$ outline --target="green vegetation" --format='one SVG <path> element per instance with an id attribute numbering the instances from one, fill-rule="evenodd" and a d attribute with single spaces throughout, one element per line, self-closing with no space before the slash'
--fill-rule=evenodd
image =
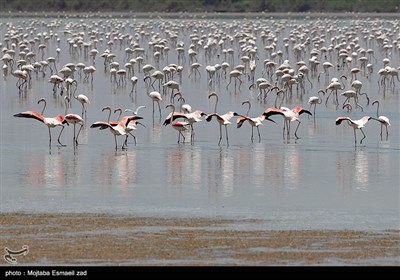
<path id="1" fill-rule="evenodd" d="M 25 12 L 55 11 L 76 12 L 98 12 L 96 11 L 123 12 L 381 12 L 392 13 L 399 12 L 400 6 L 400 0 L 382 0 L 378 1 L 374 0 L 0 0 L 0 10 L 4 12 L 7 11 L 16 12 L 20 11 Z"/>

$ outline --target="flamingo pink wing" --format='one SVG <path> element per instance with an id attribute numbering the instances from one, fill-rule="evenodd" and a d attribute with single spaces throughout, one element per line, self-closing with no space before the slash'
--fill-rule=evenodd
<path id="1" fill-rule="evenodd" d="M 40 113 L 33 111 L 27 111 L 23 112 L 13 115 L 15 117 L 32 118 L 42 122 L 45 123 L 45 119 Z"/>

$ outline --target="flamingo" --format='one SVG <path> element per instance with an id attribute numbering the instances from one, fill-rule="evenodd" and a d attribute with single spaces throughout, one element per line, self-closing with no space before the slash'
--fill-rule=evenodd
<path id="1" fill-rule="evenodd" d="M 346 97 L 346 99 L 343 103 L 344 106 L 350 99 L 351 98 L 353 98 L 356 106 L 355 108 L 360 107 L 363 112 L 363 107 L 358 103 L 358 99 L 357 92 L 353 90 L 347 90 L 342 93 L 339 95 Z M 367 106 L 369 103 L 369 98 L 367 94 L 368 93 L 359 93 L 359 95 L 365 95 L 367 99 Z"/>
<path id="2" fill-rule="evenodd" d="M 160 93 L 156 91 L 153 91 L 149 93 L 148 96 L 152 99 L 153 103 L 153 121 L 154 119 L 154 103 L 157 102 L 159 110 L 160 119 L 161 121 L 161 110 L 160 103 L 158 102 L 162 101 L 162 98 Z"/>
<path id="3" fill-rule="evenodd" d="M 146 76 L 144 79 L 144 81 L 145 83 L 148 78 L 150 81 L 149 85 L 153 87 L 154 90 L 154 84 L 158 79 L 159 83 L 159 92 L 161 89 L 161 83 L 164 78 L 164 75 L 162 71 L 156 70 L 150 76 Z M 152 78 L 154 79 L 152 82 Z"/>
<path id="4" fill-rule="evenodd" d="M 325 74 L 325 81 L 326 83 L 329 79 L 329 69 L 332 68 L 333 68 L 333 64 L 327 61 L 322 64 L 323 65 L 323 69 L 324 71 L 319 73 L 318 78 L 318 83 L 320 79 L 320 74 Z"/>
<path id="5" fill-rule="evenodd" d="M 99 121 L 94 123 L 89 127 L 94 128 L 100 127 L 100 129 L 104 129 L 109 128 L 111 133 L 114 135 L 115 144 L 115 148 L 117 151 L 117 141 L 116 136 L 125 135 L 127 135 L 128 131 L 127 132 L 127 127 L 131 121 L 135 121 L 139 119 L 142 119 L 142 117 L 136 116 L 125 116 L 116 124 L 108 122 Z M 127 137 L 123 145 L 122 144 L 122 149 L 124 149 L 126 145 L 127 141 Z"/>
<path id="6" fill-rule="evenodd" d="M 237 118 L 237 128 L 240 128 L 245 121 L 247 120 L 251 126 L 252 128 L 251 140 L 253 143 L 253 137 L 254 127 L 258 128 L 257 129 L 259 140 L 260 143 L 261 139 L 259 128 L 260 125 L 264 125 L 261 123 L 266 119 L 275 123 L 275 121 L 271 119 L 268 119 L 262 114 L 257 117 L 254 118 L 248 117 L 249 112 L 251 108 L 251 104 L 249 100 L 246 100 L 242 102 L 242 105 L 247 104 L 245 103 L 249 104 L 249 107 L 245 117 L 242 115 Z"/>
<path id="7" fill-rule="evenodd" d="M 62 128 L 57 140 L 58 142 L 61 146 L 65 146 L 60 142 L 60 138 L 62 133 L 64 129 L 64 124 L 70 125 L 67 121 L 62 115 L 58 115 L 54 117 L 45 117 L 43 116 L 46 105 L 47 104 L 45 99 L 41 98 L 37 103 L 38 104 L 42 102 L 44 102 L 44 106 L 42 110 L 41 114 L 37 112 L 33 111 L 27 111 L 12 115 L 15 117 L 32 118 L 42 122 L 43 123 L 48 127 L 49 137 L 49 147 L 51 147 L 51 133 L 50 128 L 53 128 L 58 126 L 62 126 Z"/>
<path id="8" fill-rule="evenodd" d="M 336 125 L 340 125 L 342 122 L 343 121 L 347 120 L 348 125 L 352 127 L 353 127 L 354 131 L 355 144 L 357 143 L 356 136 L 356 129 L 360 129 L 364 137 L 360 140 L 360 144 L 362 144 L 363 139 L 367 138 L 366 137 L 366 136 L 362 129 L 370 119 L 375 119 L 373 120 L 380 121 L 377 119 L 369 116 L 365 116 L 358 120 L 353 120 L 350 118 L 345 116 L 341 116 L 336 119 Z"/>
<path id="9" fill-rule="evenodd" d="M 182 134 L 183 140 L 183 142 L 185 142 L 185 138 L 182 132 L 188 130 L 187 126 L 191 124 L 190 123 L 185 121 L 184 122 L 176 120 L 173 120 L 171 126 L 179 132 L 178 135 L 178 143 L 180 143 L 180 137 Z M 172 108 L 172 112 L 168 115 L 167 119 L 164 121 L 164 125 L 166 125 L 170 123 L 174 118 L 181 117 L 182 117 L 186 119 L 188 118 L 185 115 L 185 114 L 177 112 L 177 115 L 175 112 L 175 106 L 172 104 L 168 104 L 167 103 L 166 108 L 170 107 Z M 169 119 L 169 123 L 168 121 Z"/>
<path id="10" fill-rule="evenodd" d="M 130 122 L 129 123 L 126 127 L 126 131 L 134 138 L 135 144 L 136 146 L 136 137 L 130 132 L 137 129 L 137 124 L 139 124 L 143 126 L 143 127 L 147 127 L 145 125 L 135 120 Z M 138 111 L 143 108 L 146 108 L 146 106 L 142 106 L 144 105 L 137 107 L 135 111 L 134 111 L 131 109 L 125 109 L 124 113 L 125 112 L 132 112 L 133 117 L 138 115 Z M 125 144 L 123 145 L 127 145 L 128 134 L 127 136 L 126 134 Z"/>
<path id="11" fill-rule="evenodd" d="M 184 110 L 185 111 L 184 113 L 180 112 L 175 112 L 175 107 L 173 107 L 174 109 L 173 113 L 170 113 L 165 120 L 163 124 L 166 125 L 170 124 L 172 120 L 173 121 L 177 118 L 184 118 L 189 124 L 191 128 L 191 142 L 194 142 L 194 135 L 195 135 L 194 131 L 193 124 L 201 121 L 201 117 L 206 115 L 205 113 L 200 110 L 196 110 L 193 112 L 188 112 Z M 170 107 L 173 106 L 173 104 L 170 104 Z"/>
<path id="12" fill-rule="evenodd" d="M 55 94 L 57 90 L 57 87 L 61 86 L 61 92 L 63 92 L 63 85 L 64 79 L 57 75 L 52 75 L 51 77 L 50 75 L 49 83 L 50 83 L 54 84 L 53 89 L 53 93 Z"/>
<path id="13" fill-rule="evenodd" d="M 382 140 L 382 131 L 384 125 L 386 128 L 386 141 L 388 138 L 388 126 L 392 126 L 391 125 L 389 120 L 390 119 L 385 116 L 380 116 L 379 114 L 379 110 L 380 104 L 379 100 L 375 100 L 372 104 L 372 107 L 376 102 L 377 106 L 377 113 L 376 113 L 378 120 L 381 124 L 381 130 L 380 135 Z"/>
<path id="14" fill-rule="evenodd" d="M 77 101 L 81 103 L 82 107 L 82 118 L 84 115 L 85 121 L 86 119 L 86 115 L 87 115 L 86 111 L 85 104 L 90 104 L 89 98 L 85 95 L 84 94 L 80 94 L 76 96 L 75 95 L 73 96 Z"/>
<path id="15" fill-rule="evenodd" d="M 135 90 L 136 93 L 136 86 L 138 81 L 138 77 L 136 76 L 134 76 L 130 78 L 131 83 L 132 87 L 130 93 L 131 96 L 133 92 Z"/>
<path id="16" fill-rule="evenodd" d="M 65 118 L 69 124 L 73 124 L 74 128 L 74 132 L 73 141 L 74 144 L 78 145 L 78 138 L 82 128 L 84 124 L 83 118 L 80 116 L 79 115 L 70 113 L 71 114 L 67 114 L 68 109 L 68 105 L 70 101 L 69 97 L 67 96 L 66 95 L 64 99 L 65 101 Z M 79 130 L 78 131 L 77 136 L 76 133 L 76 124 L 78 124 L 79 123 L 81 125 Z"/>
<path id="17" fill-rule="evenodd" d="M 242 74 L 243 73 L 239 70 L 236 69 L 232 70 L 229 74 L 229 78 L 230 76 L 229 82 L 226 87 L 227 90 L 231 82 L 232 78 L 236 79 L 235 80 L 235 90 L 236 88 L 236 80 L 239 80 L 240 84 L 239 85 L 239 89 L 241 84 L 242 84 L 242 79 L 241 81 L 240 77 Z"/>
<path id="18" fill-rule="evenodd" d="M 338 78 L 332 78 L 331 82 L 327 87 L 325 91 L 326 91 L 329 89 L 331 90 L 325 102 L 325 105 L 327 105 L 328 100 L 333 91 L 335 91 L 335 100 L 337 105 L 339 104 L 338 101 L 337 91 L 340 89 L 341 90 L 343 90 L 345 87 L 344 83 L 341 78 L 345 78 L 347 81 L 347 77 L 344 75 L 343 74 L 340 78 L 340 82 Z"/>
<path id="19" fill-rule="evenodd" d="M 314 106 L 314 108 L 313 113 L 315 119 L 316 104 L 317 105 L 322 103 L 322 100 L 320 96 L 320 92 L 322 92 L 324 96 L 325 95 L 325 91 L 321 90 L 318 91 L 318 96 L 311 96 L 308 101 L 309 107 L 309 111 L 311 111 L 311 107 Z"/>
<path id="20" fill-rule="evenodd" d="M 119 116 L 117 121 L 110 121 L 111 117 L 111 113 L 112 111 L 110 107 L 108 106 L 102 108 L 102 112 L 106 110 L 110 111 L 109 112 L 108 118 L 107 122 L 113 125 L 114 125 L 118 124 L 119 120 L 120 117 L 122 113 L 122 109 L 120 108 L 115 109 L 113 113 L 120 112 Z"/>
<path id="21" fill-rule="evenodd" d="M 183 111 L 185 113 L 191 113 L 192 111 L 192 107 L 188 104 L 185 103 L 185 100 L 180 92 L 176 92 L 173 96 L 173 100 L 175 97 L 175 96 L 179 96 L 178 101 L 179 103 L 180 101 L 180 105 L 181 111 Z"/>
<path id="22" fill-rule="evenodd" d="M 207 122 L 210 122 L 213 117 L 215 116 L 220 126 L 220 136 L 218 144 L 219 146 L 222 138 L 222 125 L 224 125 L 225 126 L 227 146 L 229 143 L 227 125 L 232 123 L 229 120 L 234 116 L 240 116 L 236 112 L 230 111 L 223 115 L 219 115 L 217 112 L 218 96 L 215 92 L 213 92 L 208 95 L 208 99 L 210 99 L 214 95 L 216 99 L 214 113 L 206 115 L 205 119 L 206 119 Z"/>
<path id="23" fill-rule="evenodd" d="M 164 87 L 170 88 L 172 89 L 171 96 L 171 101 L 173 101 L 173 95 L 175 90 L 177 90 L 179 93 L 179 83 L 175 81 L 171 80 L 167 82 L 162 85 Z"/>
<path id="24" fill-rule="evenodd" d="M 347 104 L 343 104 L 342 109 L 345 109 L 346 108 L 348 113 L 351 113 L 352 109 L 352 107 L 350 103 L 345 103 Z"/>
<path id="25" fill-rule="evenodd" d="M 125 109 L 124 113 L 125 112 L 132 112 L 133 115 L 138 115 L 139 110 L 143 108 L 146 108 L 146 106 L 142 105 L 140 106 L 138 106 L 135 111 L 131 109 Z"/>
<path id="26" fill-rule="evenodd" d="M 291 109 L 284 107 L 279 108 L 281 109 L 275 108 L 269 108 L 264 111 L 263 115 L 267 118 L 272 115 L 278 114 L 283 116 L 284 120 L 283 135 L 284 137 L 286 127 L 287 129 L 287 138 L 289 137 L 290 131 L 290 122 L 295 121 L 299 122 L 298 123 L 298 124 L 295 131 L 295 135 L 296 139 L 300 139 L 297 135 L 297 131 L 301 123 L 299 119 L 299 116 L 304 113 L 311 115 L 313 114 L 309 111 L 299 106 L 297 106 L 292 109 L 290 110 Z"/>

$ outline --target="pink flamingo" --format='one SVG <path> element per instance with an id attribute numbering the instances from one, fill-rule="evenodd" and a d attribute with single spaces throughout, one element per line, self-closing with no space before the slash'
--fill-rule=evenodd
<path id="1" fill-rule="evenodd" d="M 220 136 L 218 144 L 219 146 L 222 138 L 222 128 L 223 124 L 225 126 L 227 146 L 229 143 L 227 125 L 232 123 L 229 120 L 234 116 L 240 116 L 236 112 L 230 111 L 223 115 L 219 115 L 217 112 L 218 96 L 215 92 L 213 92 L 208 95 L 208 99 L 213 96 L 217 97 L 216 98 L 214 113 L 210 114 L 208 114 L 205 118 L 207 122 L 210 122 L 213 117 L 217 117 L 216 118 L 220 126 Z"/>
<path id="2" fill-rule="evenodd" d="M 237 128 L 240 128 L 245 121 L 247 120 L 251 126 L 252 128 L 251 140 L 253 143 L 253 137 L 254 127 L 258 128 L 257 129 L 259 140 L 260 143 L 261 139 L 259 128 L 260 125 L 264 125 L 261 123 L 266 119 L 275 123 L 275 121 L 271 119 L 268 119 L 262 114 L 257 117 L 252 118 L 248 116 L 249 112 L 251 108 L 251 104 L 249 100 L 246 100 L 242 102 L 242 105 L 247 104 L 245 103 L 249 104 L 249 106 L 246 116 L 242 116 L 242 115 L 237 118 Z"/>
<path id="3" fill-rule="evenodd" d="M 311 112 L 299 106 L 294 107 L 294 108 L 290 110 L 291 109 L 284 107 L 279 108 L 281 109 L 275 108 L 269 108 L 264 111 L 263 115 L 267 118 L 272 115 L 276 115 L 277 114 L 282 115 L 284 119 L 283 135 L 283 137 L 285 133 L 285 129 L 287 129 L 287 138 L 289 138 L 290 130 L 290 122 L 295 121 L 299 122 L 298 123 L 298 124 L 295 131 L 295 135 L 296 139 L 300 139 L 297 135 L 297 131 L 301 123 L 299 119 L 299 116 L 304 113 L 308 114 L 312 116 Z"/>
<path id="4" fill-rule="evenodd" d="M 62 126 L 62 128 L 57 140 L 58 142 L 61 146 L 65 146 L 60 142 L 60 138 L 62 133 L 64 129 L 64 124 L 70 125 L 67 121 L 62 115 L 58 115 L 54 117 L 45 117 L 43 116 L 45 108 L 46 108 L 46 100 L 43 98 L 36 103 L 44 102 L 44 106 L 41 114 L 37 112 L 33 111 L 27 111 L 23 112 L 13 115 L 14 117 L 31 118 L 35 119 L 42 122 L 43 123 L 48 127 L 49 137 L 49 145 L 51 148 L 51 133 L 50 128 L 53 128 L 58 126 Z"/>
<path id="5" fill-rule="evenodd" d="M 376 113 L 378 120 L 381 124 L 381 133 L 380 131 L 381 141 L 382 139 L 382 134 L 383 126 L 387 127 L 386 128 L 386 141 L 388 138 L 388 126 L 392 126 L 391 125 L 389 120 L 390 119 L 385 116 L 381 115 L 380 117 L 379 112 L 379 110 L 380 104 L 379 100 L 375 100 L 372 104 L 373 106 L 376 102 L 377 106 L 377 113 Z"/>
<path id="6" fill-rule="evenodd" d="M 165 106 L 167 107 L 166 108 L 170 107 L 172 108 L 172 112 L 169 114 L 164 122 L 164 125 L 168 125 L 171 121 L 172 120 L 172 127 L 178 131 L 179 132 L 178 137 L 178 143 L 180 143 L 180 138 L 181 134 L 183 138 L 183 142 L 185 142 L 185 138 L 182 132 L 188 130 L 187 126 L 191 124 L 190 123 L 185 121 L 184 122 L 176 120 L 173 119 L 178 118 L 183 118 L 187 119 L 186 114 L 178 112 L 175 112 L 175 107 L 173 104 L 169 104 Z"/>
<path id="7" fill-rule="evenodd" d="M 360 144 L 362 144 L 363 139 L 367 138 L 366 137 L 366 136 L 362 129 L 370 119 L 372 119 L 378 121 L 380 121 L 377 119 L 369 116 L 365 116 L 358 120 L 353 120 L 350 118 L 345 116 L 341 116 L 336 119 L 336 125 L 340 125 L 342 122 L 346 120 L 349 126 L 353 127 L 354 131 L 355 144 L 357 143 L 356 136 L 356 129 L 360 129 L 364 137 L 360 140 Z"/>
<path id="8" fill-rule="evenodd" d="M 124 116 L 117 124 L 108 122 L 99 121 L 94 123 L 89 127 L 94 128 L 100 127 L 100 129 L 104 129 L 109 128 L 111 133 L 114 135 L 115 144 L 115 148 L 117 151 L 117 141 L 116 136 L 125 135 L 127 135 L 128 131 L 127 132 L 127 127 L 131 121 L 136 121 L 134 120 L 142 119 L 142 117 L 136 116 Z M 125 139 L 125 141 L 123 145 L 122 144 L 122 149 L 124 149 L 127 143 L 127 139 Z"/>
<path id="9" fill-rule="evenodd" d="M 196 110 L 193 112 L 189 113 L 175 112 L 175 108 L 173 104 L 168 104 L 167 107 L 173 107 L 173 112 L 168 115 L 163 124 L 166 125 L 171 124 L 175 119 L 180 118 L 184 118 L 189 124 L 191 128 L 191 142 L 193 142 L 195 133 L 194 132 L 193 124 L 201 121 L 201 117 L 206 116 L 206 114 L 200 110 Z"/>
<path id="10" fill-rule="evenodd" d="M 65 113 L 65 117 L 66 121 L 70 124 L 73 124 L 74 128 L 74 132 L 73 141 L 74 144 L 78 145 L 78 138 L 82 128 L 84 124 L 84 121 L 82 117 L 76 114 L 71 114 L 73 113 L 67 114 L 68 104 L 70 101 L 69 97 L 67 96 L 63 99 L 65 99 L 65 108 L 66 106 Z M 81 125 L 79 130 L 78 131 L 77 136 L 76 133 L 76 124 L 80 124 Z"/>

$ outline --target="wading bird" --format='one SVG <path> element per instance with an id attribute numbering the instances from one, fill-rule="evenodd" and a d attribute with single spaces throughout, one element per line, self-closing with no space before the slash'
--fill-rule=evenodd
<path id="1" fill-rule="evenodd" d="M 311 107 L 313 106 L 314 108 L 313 113 L 315 119 L 316 104 L 317 105 L 322 103 L 322 98 L 320 96 L 320 92 L 322 92 L 324 96 L 325 95 L 325 91 L 321 90 L 318 91 L 318 96 L 311 96 L 308 101 L 309 107 L 309 111 L 311 111 Z"/>
<path id="2" fill-rule="evenodd" d="M 227 125 L 232 123 L 229 120 L 234 116 L 239 116 L 236 112 L 230 111 L 223 115 L 219 115 L 217 112 L 218 96 L 215 92 L 213 92 L 208 95 L 208 99 L 214 95 L 216 99 L 214 113 L 208 114 L 205 118 L 207 122 L 210 122 L 213 117 L 216 117 L 220 127 L 220 135 L 218 144 L 219 146 L 222 138 L 222 125 L 224 125 L 225 126 L 227 146 L 229 143 Z"/>
<path id="3" fill-rule="evenodd" d="M 367 138 L 366 137 L 366 136 L 362 129 L 370 119 L 375 119 L 373 120 L 380 121 L 377 119 L 369 116 L 365 116 L 358 120 L 353 120 L 350 118 L 345 116 L 341 116 L 336 119 L 336 125 L 340 125 L 342 122 L 346 120 L 349 126 L 353 127 L 354 131 L 355 144 L 357 143 L 356 136 L 356 129 L 360 129 L 364 137 L 360 140 L 360 144 L 362 144 L 363 139 Z"/>
<path id="4" fill-rule="evenodd" d="M 124 135 L 128 135 L 126 134 L 129 133 L 126 129 L 130 122 L 135 120 L 142 119 L 142 117 L 136 116 L 125 116 L 116 124 L 107 122 L 99 121 L 94 123 L 89 127 L 94 128 L 100 127 L 98 128 L 103 129 L 109 128 L 111 133 L 114 135 L 115 143 L 115 148 L 117 151 L 117 141 L 116 136 Z M 122 149 L 125 149 L 125 147 L 127 143 L 127 138 L 126 138 L 123 145 L 122 144 Z"/>
<path id="5" fill-rule="evenodd" d="M 378 120 L 381 124 L 381 133 L 380 131 L 381 141 L 382 139 L 382 134 L 383 126 L 387 127 L 386 128 L 386 141 L 388 138 L 388 126 L 392 126 L 391 125 L 389 120 L 390 119 L 385 116 L 380 116 L 379 113 L 380 102 L 377 100 L 376 100 L 372 103 L 372 107 L 376 102 L 377 106 L 377 113 L 376 113 Z"/>
<path id="6" fill-rule="evenodd" d="M 66 121 L 70 124 L 73 124 L 74 128 L 74 132 L 73 141 L 74 145 L 78 145 L 78 138 L 82 128 L 84 124 L 84 121 L 81 116 L 77 115 L 78 114 L 67 113 L 68 111 L 69 104 L 70 100 L 68 96 L 65 96 L 65 117 Z M 76 124 L 80 124 L 81 125 L 76 135 Z"/>
<path id="7" fill-rule="evenodd" d="M 49 146 L 51 146 L 51 133 L 50 128 L 55 128 L 53 127 L 61 126 L 62 128 L 59 135 L 57 140 L 58 142 L 61 146 L 65 146 L 60 142 L 60 138 L 62 133 L 64 129 L 64 124 L 65 124 L 69 125 L 67 121 L 62 115 L 58 115 L 52 118 L 43 116 L 45 108 L 46 108 L 46 100 L 43 98 L 36 103 L 44 102 L 44 106 L 41 114 L 37 112 L 33 111 L 27 111 L 16 114 L 13 116 L 15 117 L 32 118 L 42 122 L 43 123 L 48 127 L 49 137 Z"/>
<path id="8" fill-rule="evenodd" d="M 301 123 L 299 119 L 299 116 L 304 113 L 311 115 L 313 114 L 309 111 L 299 106 L 294 107 L 294 108 L 290 110 L 291 109 L 284 107 L 279 108 L 281 109 L 275 108 L 269 108 L 264 111 L 263 115 L 267 118 L 272 115 L 278 114 L 283 116 L 284 120 L 283 135 L 284 138 L 285 136 L 285 129 L 287 129 L 287 139 L 289 139 L 290 129 L 290 122 L 295 121 L 299 122 L 294 133 L 296 138 L 299 139 L 297 135 L 297 131 Z"/>
<path id="9" fill-rule="evenodd" d="M 148 93 L 148 95 L 151 99 L 153 102 L 153 121 L 154 119 L 154 103 L 157 102 L 159 110 L 160 119 L 161 121 L 161 110 L 160 103 L 158 102 L 162 101 L 162 98 L 160 93 L 156 91 L 151 91 L 153 92 Z"/>
<path id="10" fill-rule="evenodd" d="M 181 121 L 175 120 L 173 119 L 179 118 L 183 118 L 187 120 L 186 114 L 179 112 L 175 112 L 175 106 L 172 104 L 168 104 L 167 103 L 166 108 L 170 107 L 172 108 L 172 112 L 169 114 L 164 122 L 164 125 L 168 125 L 172 120 L 172 127 L 178 131 L 178 143 L 180 143 L 180 137 L 182 134 L 183 140 L 183 142 L 185 142 L 185 138 L 182 132 L 188 130 L 188 127 L 186 126 L 190 125 L 190 123 L 186 121 Z"/>
<path id="11" fill-rule="evenodd" d="M 76 96 L 75 95 L 73 96 L 77 101 L 81 103 L 82 107 L 82 114 L 81 114 L 85 119 L 86 121 L 86 115 L 87 115 L 86 111 L 85 104 L 90 104 L 89 98 L 85 95 L 84 94 L 80 94 Z"/>
<path id="12" fill-rule="evenodd" d="M 275 123 L 275 121 L 271 119 L 268 119 L 262 114 L 257 117 L 252 118 L 248 116 L 249 112 L 251 108 L 251 104 L 249 100 L 246 100 L 242 102 L 242 105 L 247 104 L 249 104 L 249 106 L 246 116 L 240 115 L 237 119 L 237 128 L 240 128 L 246 120 L 248 121 L 251 126 L 252 130 L 251 136 L 251 140 L 253 143 L 253 137 L 254 127 L 258 128 L 257 129 L 259 140 L 260 143 L 261 139 L 259 128 L 260 125 L 264 125 L 261 123 L 266 119 Z"/>

